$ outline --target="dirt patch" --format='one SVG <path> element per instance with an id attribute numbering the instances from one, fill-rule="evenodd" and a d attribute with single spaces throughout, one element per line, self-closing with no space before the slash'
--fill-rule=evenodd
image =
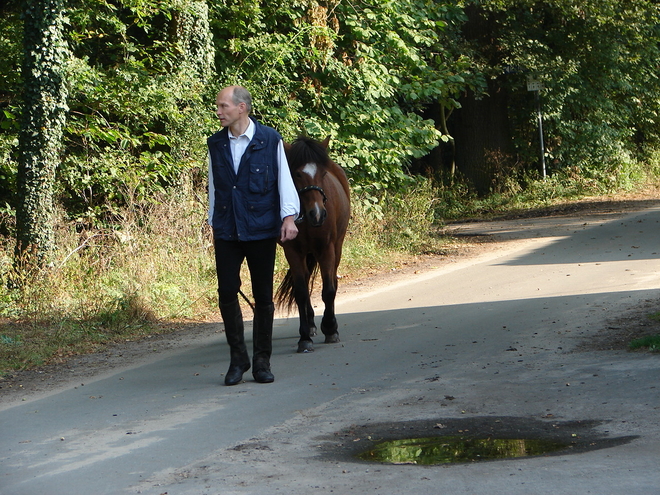
<path id="1" fill-rule="evenodd" d="M 660 298 L 657 299 L 650 299 L 630 308 L 623 313 L 608 319 L 607 324 L 596 337 L 578 344 L 575 349 L 576 352 L 589 351 L 629 350 L 630 341 L 649 336 L 660 335 L 660 321 L 649 317 L 660 312 Z M 634 352 L 649 352 L 644 349 Z"/>
<path id="2" fill-rule="evenodd" d="M 55 392 L 72 384 L 82 385 L 91 378 L 106 374 L 118 369 L 125 368 L 171 350 L 179 349 L 199 340 L 221 333 L 221 324 L 204 323 L 174 327 L 162 334 L 149 336 L 137 341 L 126 341 L 108 346 L 103 351 L 74 357 L 60 363 L 45 366 L 32 370 L 15 371 L 0 378 L 0 400 L 3 404 L 28 399 L 35 394 L 47 392 Z"/>

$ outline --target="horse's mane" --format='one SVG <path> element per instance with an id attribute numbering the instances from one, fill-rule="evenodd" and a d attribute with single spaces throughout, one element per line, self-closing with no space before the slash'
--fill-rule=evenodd
<path id="1" fill-rule="evenodd" d="M 289 162 L 292 168 L 297 168 L 308 163 L 316 163 L 322 166 L 326 166 L 330 160 L 329 156 L 325 147 L 313 139 L 303 136 L 299 136 L 291 145 L 288 155 Z"/>
<path id="2" fill-rule="evenodd" d="M 308 163 L 315 163 L 327 169 L 335 175 L 340 181 L 347 196 L 350 196 L 350 189 L 347 177 L 345 171 L 329 157 L 326 147 L 314 139 L 304 136 L 299 136 L 292 144 L 287 151 L 287 156 L 291 170 L 293 170 Z"/>

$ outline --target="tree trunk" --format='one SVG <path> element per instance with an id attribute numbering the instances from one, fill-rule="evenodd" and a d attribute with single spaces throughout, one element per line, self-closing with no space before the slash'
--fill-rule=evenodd
<path id="1" fill-rule="evenodd" d="M 182 4 L 180 8 L 172 11 L 172 20 L 170 24 L 170 33 L 171 39 L 176 45 L 179 57 L 178 73 L 182 85 L 190 88 L 190 95 L 195 95 L 189 99 L 184 98 L 178 101 L 184 117 L 176 122 L 169 122 L 167 130 L 171 140 L 171 153 L 173 158 L 181 162 L 189 163 L 196 160 L 202 151 L 200 144 L 205 145 L 205 140 L 201 139 L 199 133 L 200 124 L 199 95 L 203 95 L 207 84 L 212 81 L 215 67 L 214 63 L 215 53 L 209 21 L 209 11 L 206 1 L 191 0 Z"/>
<path id="2" fill-rule="evenodd" d="M 461 108 L 454 112 L 454 135 L 456 147 L 456 167 L 472 184 L 479 195 L 485 195 L 491 190 L 502 163 L 510 157 L 511 139 L 508 118 L 506 89 L 500 88 L 496 80 L 489 81 L 488 96 L 477 98 L 471 91 L 461 101 Z"/>
<path id="3" fill-rule="evenodd" d="M 212 76 L 214 68 L 214 59 L 215 55 L 209 21 L 209 11 L 206 1 L 191 0 L 183 5 L 182 9 L 174 11 L 172 18 L 173 37 L 178 46 L 181 63 L 179 69 L 203 84 L 207 83 Z"/>
<path id="4" fill-rule="evenodd" d="M 32 265 L 42 266 L 53 249 L 53 195 L 55 171 L 58 164 L 64 126 L 67 112 L 64 62 L 67 56 L 67 50 L 63 35 L 63 0 L 26 0 L 23 5 L 24 23 L 24 53 L 23 76 L 24 86 L 22 123 L 19 138 L 19 156 L 17 180 L 18 201 L 16 215 L 17 240 L 16 249 L 16 262 L 17 266 Z"/>
<path id="5" fill-rule="evenodd" d="M 460 100 L 461 108 L 454 112 L 452 125 L 456 148 L 456 167 L 473 185 L 479 195 L 484 195 L 493 189 L 507 164 L 511 159 L 510 153 L 512 146 L 508 116 L 508 94 L 501 77 L 488 80 L 487 95 L 477 95 L 470 91 Z M 463 26 L 463 33 L 467 40 L 474 43 L 484 60 L 488 61 L 488 65 L 495 66 L 501 64 L 502 60 L 498 42 L 494 33 L 497 25 L 497 20 L 485 14 L 478 4 L 470 4 L 464 9 L 469 21 Z"/>

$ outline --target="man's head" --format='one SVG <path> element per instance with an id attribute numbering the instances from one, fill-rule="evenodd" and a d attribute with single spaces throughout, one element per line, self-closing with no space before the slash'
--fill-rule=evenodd
<path id="1" fill-rule="evenodd" d="M 233 134 L 244 132 L 249 122 L 249 116 L 252 106 L 250 93 L 244 87 L 238 86 L 231 86 L 225 88 L 218 93 L 216 100 L 216 114 L 220 120 L 223 127 L 230 127 Z"/>

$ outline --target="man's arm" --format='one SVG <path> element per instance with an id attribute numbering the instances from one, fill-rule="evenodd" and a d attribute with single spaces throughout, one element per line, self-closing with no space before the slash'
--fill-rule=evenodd
<path id="1" fill-rule="evenodd" d="M 278 180 L 278 184 L 280 199 L 280 215 L 283 221 L 281 229 L 280 242 L 285 242 L 293 239 L 297 236 L 298 230 L 295 224 L 295 220 L 298 216 L 300 209 L 300 205 L 298 193 L 292 179 L 283 144 L 281 139 L 278 146 L 278 167 L 279 171 Z"/>
<path id="2" fill-rule="evenodd" d="M 284 242 L 295 239 L 298 233 L 297 225 L 296 227 L 295 222 L 295 216 L 291 215 L 284 218 L 281 229 L 280 242 Z"/>
<path id="3" fill-rule="evenodd" d="M 208 213 L 208 224 L 212 225 L 214 209 L 215 196 L 214 189 L 214 183 L 212 170 L 211 159 L 210 151 L 209 150 L 207 159 L 208 163 L 208 202 L 209 206 Z"/>

